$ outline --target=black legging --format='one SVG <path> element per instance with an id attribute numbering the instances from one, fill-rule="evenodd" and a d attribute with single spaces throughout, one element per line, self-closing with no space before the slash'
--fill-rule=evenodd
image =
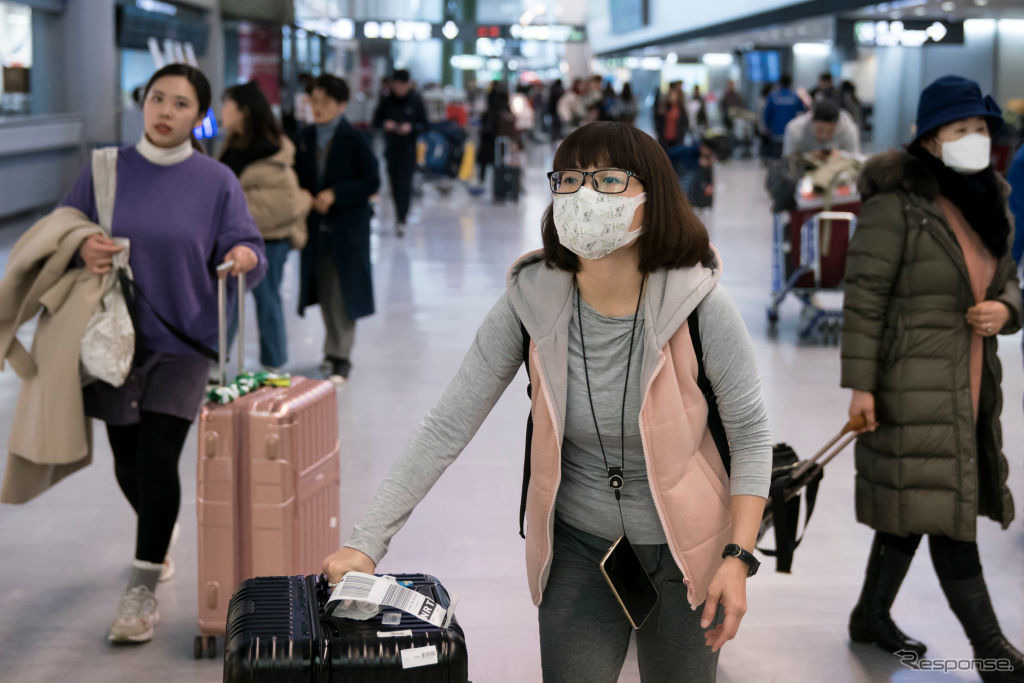
<path id="1" fill-rule="evenodd" d="M 974 578 L 981 575 L 982 569 L 976 542 L 958 541 L 946 536 L 929 534 L 929 549 L 934 568 L 939 579 L 945 581 L 953 581 Z M 908 555 L 914 555 L 922 538 L 922 535 L 897 536 L 883 532 L 876 532 L 877 539 L 884 545 Z"/>
<path id="2" fill-rule="evenodd" d="M 158 564 L 164 561 L 180 505 L 180 483 L 177 464 L 192 422 L 172 415 L 142 411 L 139 423 L 125 426 L 107 425 L 108 438 L 114 455 L 116 477 L 121 489 L 138 516 L 135 559 Z"/>

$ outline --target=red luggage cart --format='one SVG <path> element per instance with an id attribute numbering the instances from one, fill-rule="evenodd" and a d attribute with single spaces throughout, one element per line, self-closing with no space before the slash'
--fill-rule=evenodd
<path id="1" fill-rule="evenodd" d="M 770 329 L 774 330 L 779 318 L 779 307 L 791 293 L 803 303 L 798 334 L 801 342 L 819 338 L 826 342 L 838 343 L 842 322 L 842 308 L 826 305 L 819 293 L 841 291 L 849 239 L 855 229 L 860 207 L 860 200 L 855 187 L 855 178 L 837 177 L 823 195 L 816 193 L 808 176 L 798 186 L 795 210 L 773 214 L 772 283 L 771 300 L 766 312 Z"/>

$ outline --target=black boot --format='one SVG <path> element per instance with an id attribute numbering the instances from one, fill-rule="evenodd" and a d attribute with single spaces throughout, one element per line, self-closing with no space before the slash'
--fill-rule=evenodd
<path id="1" fill-rule="evenodd" d="M 889 612 L 912 560 L 913 556 L 882 544 L 876 536 L 872 546 L 861 596 L 850 617 L 849 630 L 851 640 L 858 643 L 873 643 L 887 652 L 912 651 L 922 657 L 927 649 L 925 645 L 907 636 L 891 620 Z"/>
<path id="2" fill-rule="evenodd" d="M 973 648 L 975 660 L 989 660 L 986 666 L 1001 669 L 998 671 L 978 671 L 985 683 L 1024 683 L 1024 655 L 1005 639 L 998 623 L 983 576 L 979 575 L 975 578 L 939 582 L 950 606 L 963 627 Z"/>

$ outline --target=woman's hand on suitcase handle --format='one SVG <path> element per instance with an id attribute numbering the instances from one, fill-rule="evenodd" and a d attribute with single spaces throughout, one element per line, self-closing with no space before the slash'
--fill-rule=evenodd
<path id="1" fill-rule="evenodd" d="M 360 551 L 347 547 L 343 547 L 324 558 L 322 569 L 331 585 L 337 584 L 345 574 L 351 571 L 362 572 L 368 574 L 373 574 L 376 567 L 372 559 Z"/>
<path id="2" fill-rule="evenodd" d="M 254 251 L 249 247 L 244 245 L 237 245 L 229 251 L 224 260 L 225 264 L 229 262 L 233 264 L 229 271 L 219 271 L 219 276 L 224 277 L 229 273 L 234 276 L 251 271 L 258 265 L 258 258 Z"/>
<path id="3" fill-rule="evenodd" d="M 98 275 L 103 275 L 109 272 L 112 266 L 112 256 L 125 248 L 117 244 L 106 235 L 97 233 L 90 236 L 84 241 L 79 251 L 79 255 L 89 271 Z"/>
<path id="4" fill-rule="evenodd" d="M 865 428 L 858 430 L 858 434 L 875 430 L 878 424 L 875 415 L 875 402 L 873 393 L 859 390 L 853 390 L 852 393 L 848 414 L 851 419 L 861 416 L 866 424 Z"/>

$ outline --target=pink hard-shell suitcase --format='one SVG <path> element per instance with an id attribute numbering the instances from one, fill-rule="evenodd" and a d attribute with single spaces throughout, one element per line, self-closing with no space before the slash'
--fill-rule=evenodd
<path id="1" fill-rule="evenodd" d="M 197 472 L 198 571 L 198 635 L 195 640 L 195 657 L 216 656 L 216 637 L 225 635 L 228 604 L 238 584 L 251 577 L 320 573 L 323 558 L 339 547 L 338 519 L 340 474 L 338 423 L 335 388 L 332 382 L 293 377 L 291 387 L 264 387 L 224 405 L 208 402 L 202 407 L 199 426 Z M 221 381 L 225 380 L 225 350 L 227 345 L 223 277 L 219 282 Z M 244 296 L 239 295 L 239 368 L 241 372 L 244 322 Z M 239 278 L 239 292 L 245 292 L 244 276 Z"/>

